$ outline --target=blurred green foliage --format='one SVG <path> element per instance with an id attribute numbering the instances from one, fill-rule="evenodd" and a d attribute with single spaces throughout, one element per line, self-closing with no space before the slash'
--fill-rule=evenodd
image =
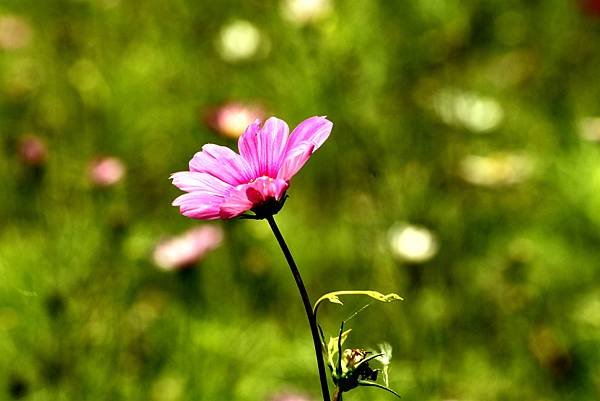
<path id="1" fill-rule="evenodd" d="M 591 400 L 600 398 L 600 148 L 590 140 L 596 135 L 589 118 L 600 114 L 600 20 L 571 1 L 464 0 L 334 1 L 327 16 L 301 25 L 283 17 L 281 1 L 2 0 L 0 18 L 12 17 L 0 46 L 0 399 L 51 400 L 264 400 L 273 393 L 294 390 L 318 396 L 318 383 L 308 328 L 293 281 L 265 221 L 217 222 L 227 233 L 224 244 L 193 269 L 171 273 L 157 270 L 150 256 L 157 241 L 203 223 L 183 218 L 169 203 L 180 192 L 166 180 L 171 172 L 185 170 L 190 157 L 207 141 L 234 147 L 236 141 L 215 135 L 203 122 L 204 111 L 227 100 L 258 102 L 293 126 L 310 115 L 327 115 L 335 124 L 332 136 L 294 180 L 288 202 L 277 218 L 295 255 L 313 299 L 326 292 L 341 289 L 371 289 L 402 294 L 405 302 L 373 306 L 354 321 L 349 345 L 367 348 L 388 340 L 394 348 L 389 384 L 408 400 Z M 426 227 L 437 238 L 437 255 L 422 263 L 401 261 L 389 246 L 388 230 L 401 221 Z M 260 32 L 260 49 L 246 60 L 224 61 L 217 47 L 223 27 L 239 19 L 251 22 Z M 118 185 L 100 190 L 89 183 L 87 165 L 97 155 L 115 155 L 127 165 L 127 177 Z M 24 134 L 40 136 L 48 147 L 47 163 L 35 168 L 22 162 L 16 151 Z M 343 308 L 329 304 L 320 312 L 323 325 L 332 332 L 355 305 L 350 302 Z M 387 400 L 392 396 L 369 388 L 347 394 L 347 400 Z"/>

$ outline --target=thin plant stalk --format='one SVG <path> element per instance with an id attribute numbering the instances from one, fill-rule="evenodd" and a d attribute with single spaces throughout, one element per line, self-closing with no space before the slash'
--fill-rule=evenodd
<path id="1" fill-rule="evenodd" d="M 342 392 L 339 387 L 335 386 L 337 387 L 334 389 L 333 397 L 332 395 L 332 401 L 342 401 Z"/>
<path id="2" fill-rule="evenodd" d="M 308 319 L 314 345 L 322 393 L 323 397 L 323 401 L 330 401 L 329 391 L 328 387 L 327 378 L 323 356 L 322 347 L 315 314 L 313 312 L 310 300 L 298 269 L 289 249 L 275 221 L 273 216 L 267 216 L 266 218 L 280 246 L 292 273 L 300 294 L 305 310 L 306 315 Z"/>

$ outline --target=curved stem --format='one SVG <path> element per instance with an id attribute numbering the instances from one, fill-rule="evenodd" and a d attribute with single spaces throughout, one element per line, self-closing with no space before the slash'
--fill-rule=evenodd
<path id="1" fill-rule="evenodd" d="M 266 218 L 282 250 L 287 261 L 301 296 L 310 327 L 313 340 L 321 386 L 323 401 L 330 401 L 327 378 L 323 356 L 322 347 L 315 314 L 313 312 L 309 297 L 297 267 L 289 249 L 280 231 L 276 224 L 273 216 L 267 216 Z"/>

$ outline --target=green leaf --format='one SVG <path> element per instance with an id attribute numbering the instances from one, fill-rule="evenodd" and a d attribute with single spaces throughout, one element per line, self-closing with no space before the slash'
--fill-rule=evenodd
<path id="1" fill-rule="evenodd" d="M 376 387 L 387 391 L 393 394 L 399 398 L 401 398 L 401 397 L 398 393 L 391 389 L 378 383 L 372 381 L 364 380 L 359 380 L 358 383 L 359 385 L 364 386 Z"/>
<path id="2" fill-rule="evenodd" d="M 370 297 L 378 301 L 383 302 L 392 302 L 398 300 L 403 300 L 403 298 L 397 294 L 392 293 L 385 295 L 377 291 L 369 290 L 345 290 L 343 291 L 336 291 L 328 293 L 319 298 L 315 304 L 313 308 L 313 313 L 316 315 L 318 308 L 322 302 L 327 301 L 341 305 L 343 305 L 343 303 L 338 296 L 343 295 L 365 295 Z"/>
<path id="3" fill-rule="evenodd" d="M 345 342 L 348 336 L 352 329 L 349 329 L 340 334 L 340 336 L 336 337 L 330 337 L 329 341 L 327 345 L 327 352 L 328 362 L 331 368 L 335 371 L 337 365 L 334 361 L 334 357 L 338 352 L 340 347 L 338 346 Z"/>

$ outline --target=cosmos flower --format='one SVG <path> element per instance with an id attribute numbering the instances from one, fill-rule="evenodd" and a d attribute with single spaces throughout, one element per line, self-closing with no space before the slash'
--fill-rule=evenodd
<path id="1" fill-rule="evenodd" d="M 153 261 L 160 269 L 168 271 L 173 270 L 183 269 L 191 266 L 205 257 L 207 253 L 219 247 L 223 239 L 223 232 L 219 227 L 211 226 L 204 226 L 190 230 L 183 234 L 166 240 L 158 244 L 155 248 L 153 254 Z"/>
<path id="2" fill-rule="evenodd" d="M 437 253 L 438 245 L 435 235 L 430 230 L 425 227 L 410 224 L 398 223 L 393 226 L 389 231 L 388 236 L 389 243 L 394 256 L 404 261 L 414 263 L 423 263 L 431 259 Z"/>
<path id="3" fill-rule="evenodd" d="M 264 115 L 264 111 L 261 106 L 253 104 L 248 104 L 237 102 L 229 102 L 209 111 L 206 120 L 207 124 L 216 132 L 226 137 L 233 138 L 239 138 L 244 132 L 247 126 L 257 119 L 262 119 Z"/>
<path id="4" fill-rule="evenodd" d="M 258 218 L 264 218 L 278 212 L 283 205 L 288 187 L 292 178 L 329 136 L 333 125 L 330 121 L 323 117 L 312 117 L 301 122 L 288 137 L 289 127 L 283 120 L 271 116 L 262 126 L 258 120 L 249 126 L 238 141 L 239 154 L 226 147 L 213 144 L 204 145 L 201 151 L 195 154 L 189 163 L 189 171 L 174 173 L 171 177 L 173 184 L 187 193 L 174 200 L 173 205 L 179 207 L 182 214 L 188 217 L 198 219 L 230 219 L 252 210 Z"/>
<path id="5" fill-rule="evenodd" d="M 489 156 L 469 155 L 462 160 L 459 167 L 460 169 L 459 173 L 464 180 L 475 185 L 489 187 L 503 187 L 518 184 L 528 179 L 534 172 L 534 163 L 532 159 L 525 154 L 507 153 L 497 153 Z"/>
<path id="6" fill-rule="evenodd" d="M 91 162 L 89 168 L 89 178 L 91 183 L 99 187 L 109 187 L 119 182 L 125 176 L 125 167 L 123 163 L 120 159 L 113 157 L 99 157 Z"/>
<path id="7" fill-rule="evenodd" d="M 225 61 L 233 63 L 244 61 L 252 58 L 258 54 L 264 44 L 265 40 L 259 29 L 249 21 L 241 20 L 236 20 L 223 27 L 217 41 L 217 50 Z"/>
<path id="8" fill-rule="evenodd" d="M 48 155 L 46 144 L 40 137 L 33 135 L 27 135 L 20 139 L 18 147 L 18 154 L 23 163 L 32 166 L 40 166 L 46 163 Z"/>
<path id="9" fill-rule="evenodd" d="M 331 0 L 284 0 L 282 10 L 284 17 L 296 24 L 302 25 L 314 22 L 326 16 L 331 10 Z"/>
<path id="10" fill-rule="evenodd" d="M 268 401 L 310 401 L 312 400 L 308 397 L 304 395 L 290 392 L 291 393 L 285 393 L 277 394 L 268 399 L 270 400 Z"/>
<path id="11" fill-rule="evenodd" d="M 453 89 L 444 89 L 434 96 L 432 105 L 434 110 L 443 121 L 448 124 L 465 128 L 476 133 L 486 133 L 498 127 L 504 119 L 504 111 L 500 104 L 493 98 L 481 96 L 475 93 L 462 91 Z"/>

